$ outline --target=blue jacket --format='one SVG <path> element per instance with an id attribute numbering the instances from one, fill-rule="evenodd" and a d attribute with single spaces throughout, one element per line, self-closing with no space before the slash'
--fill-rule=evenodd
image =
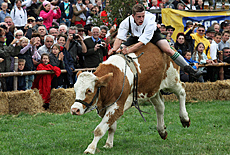
<path id="1" fill-rule="evenodd" d="M 200 63 L 194 60 L 192 60 L 192 58 L 189 60 L 185 58 L 184 58 L 188 64 L 193 63 Z M 195 65 L 191 67 L 195 68 L 193 69 L 197 69 L 197 67 Z"/>

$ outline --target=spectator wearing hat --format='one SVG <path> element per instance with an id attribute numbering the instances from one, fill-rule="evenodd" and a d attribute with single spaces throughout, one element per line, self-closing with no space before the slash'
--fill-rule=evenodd
<path id="1" fill-rule="evenodd" d="M 193 49 L 198 45 L 198 43 L 202 42 L 203 43 L 205 47 L 203 52 L 207 55 L 208 59 L 212 58 L 210 56 L 210 42 L 204 37 L 205 35 L 205 27 L 202 25 L 198 25 L 197 31 L 194 35 L 193 31 L 195 28 L 196 26 L 197 28 L 197 23 L 194 23 L 192 27 L 187 30 L 186 30 L 185 34 L 186 38 L 190 39 L 189 43 L 195 42 L 194 43 L 193 45 L 192 43 Z"/>
<path id="2" fill-rule="evenodd" d="M 7 11 L 8 4 L 4 2 L 3 2 L 1 6 L 2 11 L 1 9 L 0 14 L 0 24 L 2 21 L 3 23 L 6 16 L 10 16 L 10 15 Z"/>
<path id="3" fill-rule="evenodd" d="M 193 50 L 189 46 L 185 40 L 185 36 L 184 33 L 180 32 L 182 33 L 178 33 L 176 39 L 177 37 L 176 42 L 174 45 L 174 47 L 182 56 L 182 53 L 186 51 L 190 51 L 192 54 Z"/>
<path id="4" fill-rule="evenodd" d="M 165 31 L 166 31 L 166 27 L 162 22 L 160 25 L 159 31 L 160 29 L 161 33 Z"/>
<path id="5" fill-rule="evenodd" d="M 210 28 L 209 26 L 206 32 L 206 38 L 210 38 L 209 37 L 213 39 L 215 35 L 215 31 L 213 27 L 214 26 L 210 26 Z"/>
<path id="6" fill-rule="evenodd" d="M 188 21 L 187 23 L 186 21 L 185 31 L 193 26 L 193 22 L 192 21 Z"/>
<path id="7" fill-rule="evenodd" d="M 170 39 L 171 44 L 173 44 L 174 46 L 175 43 L 173 39 L 171 37 L 172 36 L 175 29 L 175 28 L 170 25 L 168 26 L 166 26 L 166 31 L 170 33 Z"/>
<path id="8" fill-rule="evenodd" d="M 69 28 L 71 24 L 71 20 L 73 15 L 73 8 L 69 1 L 70 0 L 64 0 L 63 2 L 59 4 L 60 10 L 61 10 L 61 14 L 60 23 L 65 23 Z"/>
<path id="9" fill-rule="evenodd" d="M 33 26 L 33 29 L 37 31 L 39 26 L 43 25 L 43 18 L 38 16 L 38 18 L 37 16 L 35 20 L 36 24 L 35 26 Z"/>
<path id="10" fill-rule="evenodd" d="M 25 36 L 29 39 L 31 39 L 32 35 L 32 31 L 33 29 L 32 28 L 36 25 L 35 18 L 34 17 L 30 17 L 27 19 L 27 23 L 24 28 L 25 32 Z"/>
<path id="11" fill-rule="evenodd" d="M 22 1 L 20 0 L 16 0 L 16 6 L 15 6 L 13 10 L 12 8 L 10 15 L 16 28 L 19 29 L 24 30 L 24 27 L 27 23 L 27 14 L 26 10 L 25 10 L 21 7 L 22 5 Z"/>
<path id="12" fill-rule="evenodd" d="M 82 25 L 83 24 L 77 24 L 76 26 L 77 28 L 77 32 L 78 30 L 77 34 L 79 34 L 83 39 L 84 37 L 84 29 Z"/>

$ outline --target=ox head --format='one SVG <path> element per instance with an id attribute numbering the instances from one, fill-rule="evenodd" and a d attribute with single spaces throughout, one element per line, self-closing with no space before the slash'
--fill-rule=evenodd
<path id="1" fill-rule="evenodd" d="M 100 88 L 103 87 L 107 86 L 113 75 L 113 73 L 109 73 L 101 77 L 98 77 L 93 74 L 94 73 L 86 72 L 78 72 L 77 77 L 77 81 L 74 85 L 74 89 L 76 94 L 76 98 L 75 102 L 71 107 L 71 114 L 74 115 L 81 115 L 85 113 L 90 112 L 93 107 L 97 107 L 96 106 L 99 96 L 100 92 Z"/>

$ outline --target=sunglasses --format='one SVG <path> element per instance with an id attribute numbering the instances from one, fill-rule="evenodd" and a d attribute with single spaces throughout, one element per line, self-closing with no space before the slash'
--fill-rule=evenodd
<path id="1" fill-rule="evenodd" d="M 16 35 L 16 37 L 20 36 L 24 36 L 22 35 Z"/>
<path id="2" fill-rule="evenodd" d="M 199 30 L 197 31 L 204 32 L 204 30 L 203 30 Z"/>
<path id="3" fill-rule="evenodd" d="M 96 10 L 92 10 L 92 12 L 96 12 Z"/>
<path id="4" fill-rule="evenodd" d="M 27 23 L 34 22 L 34 20 L 30 19 L 26 21 L 29 22 Z"/>

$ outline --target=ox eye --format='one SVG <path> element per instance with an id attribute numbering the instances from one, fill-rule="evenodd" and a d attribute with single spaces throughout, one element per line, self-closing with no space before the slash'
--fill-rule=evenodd
<path id="1" fill-rule="evenodd" d="M 87 89 L 87 93 L 89 94 L 93 92 L 89 89 Z"/>

